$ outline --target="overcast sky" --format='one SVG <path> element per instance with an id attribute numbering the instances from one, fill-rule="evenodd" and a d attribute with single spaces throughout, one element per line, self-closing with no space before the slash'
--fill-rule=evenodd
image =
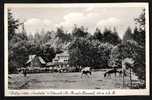
<path id="1" fill-rule="evenodd" d="M 12 7 L 11 10 L 13 11 L 15 18 L 18 18 L 22 20 L 24 19 L 25 21 L 25 28 L 27 32 L 27 34 L 34 34 L 37 32 L 42 30 L 43 28 L 45 31 L 50 30 L 54 30 L 57 28 L 55 27 L 63 26 L 64 29 L 68 31 L 72 31 L 71 30 L 74 26 L 74 24 L 77 24 L 79 26 L 83 25 L 83 26 L 87 27 L 89 32 L 93 33 L 94 32 L 96 27 L 100 28 L 101 30 L 105 28 L 106 27 L 111 27 L 111 28 L 115 26 L 118 32 L 120 37 L 122 37 L 128 26 L 129 26 L 133 29 L 135 26 L 134 18 L 138 17 L 141 12 L 143 8 L 139 7 L 99 7 L 93 6 L 85 7 L 87 6 L 81 7 L 62 7 L 58 6 L 58 7 L 32 8 L 33 7 L 20 8 L 16 8 Z"/>

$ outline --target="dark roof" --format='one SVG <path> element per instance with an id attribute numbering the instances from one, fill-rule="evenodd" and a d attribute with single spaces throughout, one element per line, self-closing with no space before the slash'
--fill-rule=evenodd
<path id="1" fill-rule="evenodd" d="M 32 62 L 32 61 L 35 57 L 39 57 L 38 58 L 41 64 L 46 64 L 46 63 L 43 59 L 42 57 L 34 55 L 29 55 L 29 58 L 27 62 L 25 63 L 27 64 L 31 62 Z"/>

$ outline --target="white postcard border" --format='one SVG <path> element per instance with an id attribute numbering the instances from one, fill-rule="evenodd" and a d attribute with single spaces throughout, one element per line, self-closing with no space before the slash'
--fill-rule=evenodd
<path id="1" fill-rule="evenodd" d="M 93 3 L 93 6 L 100 7 L 145 7 L 145 11 L 146 15 L 145 14 L 146 22 L 146 89 L 99 89 L 61 89 L 63 90 L 59 89 L 32 89 L 14 90 L 9 90 L 8 87 L 8 28 L 7 30 L 8 24 L 7 9 L 10 7 L 60 7 L 85 7 L 92 6 L 92 4 L 84 3 L 86 4 L 11 4 L 8 3 L 4 5 L 4 16 L 5 14 L 4 21 L 5 21 L 4 26 L 5 33 L 4 37 L 5 43 L 4 41 L 5 53 L 5 57 L 4 55 L 5 63 L 4 69 L 5 75 L 4 74 L 5 83 L 5 96 L 118 96 L 137 95 L 149 95 L 150 91 L 150 85 L 149 87 L 150 82 L 149 71 L 149 7 L 148 3 Z"/>

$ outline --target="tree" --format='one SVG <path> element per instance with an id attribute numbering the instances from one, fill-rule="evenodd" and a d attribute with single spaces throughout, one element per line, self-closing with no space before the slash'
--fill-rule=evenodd
<path id="1" fill-rule="evenodd" d="M 56 36 L 57 37 L 58 37 L 62 38 L 64 35 L 64 31 L 62 27 L 58 28 L 57 27 Z"/>
<path id="2" fill-rule="evenodd" d="M 90 45 L 88 41 L 84 38 L 75 38 L 72 42 L 70 48 L 69 47 L 70 51 L 69 49 L 70 53 L 70 65 L 86 66 L 87 66 L 89 61 L 89 56 L 88 58 L 86 54 L 88 49 Z"/>
<path id="3" fill-rule="evenodd" d="M 94 58 L 98 63 L 97 64 L 99 64 L 100 66 L 98 66 L 99 68 L 108 68 L 112 66 L 109 66 L 108 62 L 109 64 L 110 54 L 111 54 L 111 51 L 113 47 L 113 45 L 109 43 L 103 43 L 98 46 L 98 49 L 97 52 L 99 53 L 96 55 L 96 57 Z M 100 59 L 97 59 L 98 55 L 101 55 L 99 56 Z M 97 59 L 97 60 L 96 59 Z M 96 66 L 97 66 L 97 65 Z"/>
<path id="4" fill-rule="evenodd" d="M 40 36 L 39 32 L 36 32 L 34 35 L 34 41 L 36 42 L 40 40 Z"/>
<path id="5" fill-rule="evenodd" d="M 110 66 L 116 65 L 118 67 L 122 67 L 121 64 L 122 60 L 126 58 L 131 58 L 135 60 L 136 60 L 136 58 L 137 54 L 138 56 L 137 51 L 139 48 L 139 46 L 137 42 L 133 40 L 128 40 L 124 43 L 122 43 L 117 45 L 112 49 L 109 62 Z"/>
<path id="6" fill-rule="evenodd" d="M 28 38 L 29 42 L 30 41 L 34 40 L 34 36 L 31 34 L 29 34 L 27 38 Z"/>
<path id="7" fill-rule="evenodd" d="M 88 34 L 87 30 L 86 32 L 84 26 L 78 27 L 77 28 L 76 24 L 72 32 L 72 36 L 75 37 L 86 37 Z"/>
<path id="8" fill-rule="evenodd" d="M 71 43 L 71 45 L 69 49 L 70 53 L 70 64 L 72 65 L 85 66 L 89 66 L 93 68 L 104 68 L 108 67 L 108 61 L 110 57 L 109 55 L 110 55 L 111 50 L 113 46 L 114 45 L 112 45 L 108 43 L 102 43 L 98 40 L 90 40 L 86 38 L 82 38 L 82 37 L 80 38 L 75 38 Z"/>
<path id="9" fill-rule="evenodd" d="M 43 43 L 45 43 L 52 39 L 52 36 L 51 36 L 53 33 L 49 31 L 48 30 L 44 36 L 43 41 Z"/>
<path id="10" fill-rule="evenodd" d="M 64 31 L 62 27 L 58 28 L 57 29 L 56 33 L 56 37 L 58 37 L 63 43 L 71 41 L 71 35 L 69 33 L 65 32 Z"/>
<path id="11" fill-rule="evenodd" d="M 100 30 L 101 29 L 96 28 L 96 30 L 93 36 L 93 38 L 98 40 L 102 42 L 103 40 L 103 35 Z"/>
<path id="12" fill-rule="evenodd" d="M 25 61 L 27 61 L 28 57 L 28 48 L 29 50 L 28 46 L 28 42 L 25 40 L 21 40 L 23 41 L 19 41 L 13 44 L 11 48 L 9 48 L 9 52 L 8 63 L 9 68 L 8 69 L 9 73 L 16 73 L 16 69 L 24 66 L 25 65 Z"/>
<path id="13" fill-rule="evenodd" d="M 133 70 L 140 79 L 145 80 L 145 75 L 146 77 L 145 72 L 145 66 L 146 68 L 145 61 L 145 56 L 146 58 L 145 53 L 145 9 L 143 9 L 140 15 L 136 18 L 135 17 L 136 26 L 134 30 L 133 37 L 134 40 L 138 43 L 140 48 L 137 49 L 137 52 L 138 56 L 136 56 L 136 61 Z"/>
<path id="14" fill-rule="evenodd" d="M 103 33 L 103 42 L 107 43 L 105 42 L 107 42 L 111 44 L 116 45 L 120 43 L 121 41 L 121 39 L 119 37 L 117 32 L 115 32 L 117 31 L 113 32 L 109 29 L 105 28 L 104 32 Z"/>
<path id="15" fill-rule="evenodd" d="M 19 24 L 20 26 L 19 20 L 18 20 L 14 18 L 12 13 L 10 9 L 8 11 L 8 39 L 9 41 L 13 38 L 12 37 L 17 33 L 15 32 L 17 28 L 18 30 Z"/>
<path id="16" fill-rule="evenodd" d="M 128 39 L 129 40 L 133 39 L 132 31 L 130 27 L 128 27 L 123 37 L 123 42 L 126 43 Z"/>
<path id="17" fill-rule="evenodd" d="M 140 14 L 138 18 L 135 18 L 136 26 L 134 30 L 134 34 L 133 34 L 135 42 L 136 40 L 140 45 L 145 46 L 145 9 L 143 9 L 141 14 Z"/>
<path id="18" fill-rule="evenodd" d="M 139 43 L 140 45 L 145 46 L 145 31 L 139 31 L 136 27 L 134 30 L 133 39 Z"/>
<path id="19" fill-rule="evenodd" d="M 113 29 L 113 33 L 112 31 L 113 35 L 113 39 L 114 41 L 113 40 L 114 43 L 112 44 L 116 45 L 122 42 L 121 41 L 121 40 L 115 27 Z"/>
<path id="20" fill-rule="evenodd" d="M 20 67 L 24 66 L 24 64 L 27 58 L 27 56 L 28 52 L 27 54 L 28 49 L 26 48 L 27 44 L 26 46 L 27 40 L 27 36 L 25 32 L 24 33 L 20 32 L 22 33 L 16 33 L 16 29 L 18 29 L 19 25 L 24 25 L 18 21 L 20 20 L 18 20 L 14 18 L 12 13 L 10 9 L 8 11 L 8 41 L 9 39 L 8 43 L 9 41 L 8 46 L 8 72 L 11 73 L 15 73 L 17 68 Z"/>
<path id="21" fill-rule="evenodd" d="M 135 21 L 138 26 L 139 24 L 139 31 L 145 31 L 145 10 L 144 8 L 138 18 L 135 18 Z"/>
<path id="22" fill-rule="evenodd" d="M 54 58 L 56 53 L 55 52 L 54 48 L 50 46 L 52 45 L 50 44 L 44 44 L 41 48 L 41 54 L 36 54 L 39 55 L 47 62 L 51 62 L 53 58 Z"/>

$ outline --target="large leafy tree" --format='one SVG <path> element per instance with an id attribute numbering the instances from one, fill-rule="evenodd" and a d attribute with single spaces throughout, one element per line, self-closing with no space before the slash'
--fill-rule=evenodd
<path id="1" fill-rule="evenodd" d="M 28 49 L 29 51 L 28 45 L 29 45 L 27 41 L 25 40 L 20 40 L 20 41 L 13 43 L 11 47 L 10 46 L 9 50 L 8 54 L 9 53 L 8 59 L 9 73 L 15 73 L 16 72 L 16 68 L 24 67 L 25 63 L 28 59 Z M 15 38 L 17 37 L 12 37 Z"/>
<path id="2" fill-rule="evenodd" d="M 15 54 L 17 53 L 13 50 L 18 50 L 13 48 L 15 48 L 14 44 L 15 45 L 18 45 L 16 43 L 22 40 L 22 37 L 25 37 L 21 35 L 20 37 L 19 34 L 16 34 L 16 29 L 18 29 L 19 25 L 20 25 L 19 20 L 15 19 L 13 15 L 13 14 L 9 8 L 8 10 L 8 43 L 9 41 L 8 46 L 8 67 L 9 65 L 8 72 L 11 73 L 12 73 L 16 71 L 16 67 L 20 66 L 19 65 L 19 63 L 18 58 L 17 60 Z M 22 49 L 21 47 L 20 49 Z"/>
<path id="3" fill-rule="evenodd" d="M 52 45 L 50 44 L 44 44 L 41 48 L 41 53 L 39 55 L 47 62 L 51 62 L 53 58 L 54 58 L 56 53 L 55 52 L 54 48 L 50 46 Z"/>
<path id="4" fill-rule="evenodd" d="M 126 58 L 131 58 L 135 60 L 136 60 L 137 55 L 137 51 L 139 48 L 139 46 L 137 42 L 133 40 L 128 40 L 124 43 L 122 43 L 117 45 L 112 49 L 109 62 L 110 66 L 113 66 L 114 65 L 118 67 L 122 67 L 121 64 L 122 60 Z"/>
<path id="5" fill-rule="evenodd" d="M 69 48 L 70 50 L 70 64 L 72 65 L 85 66 L 90 65 L 88 64 L 90 59 L 88 55 L 87 55 L 89 47 L 91 47 L 90 43 L 84 38 L 75 38 L 72 42 Z"/>
<path id="6" fill-rule="evenodd" d="M 26 33 L 26 31 L 24 27 L 24 23 L 22 23 L 18 20 L 13 17 L 13 12 L 12 14 L 11 10 L 8 10 L 8 41 L 9 39 L 8 48 L 8 72 L 11 73 L 16 73 L 17 70 L 16 69 L 20 67 L 24 67 L 26 62 L 28 59 L 28 55 L 30 54 L 29 51 L 31 48 L 29 48 L 31 44 L 30 45 L 29 39 Z M 22 26 L 22 31 L 19 32 L 15 31 L 20 27 L 18 26 Z"/>
<path id="7" fill-rule="evenodd" d="M 104 68 L 108 67 L 108 61 L 110 57 L 110 53 L 113 46 L 114 45 L 112 45 L 108 43 L 102 43 L 98 40 L 89 40 L 86 38 L 77 38 L 73 41 L 72 42 L 70 48 L 70 63 L 71 65 L 86 66 L 91 66 L 93 68 Z"/>
<path id="8" fill-rule="evenodd" d="M 140 15 L 136 18 L 135 19 L 136 25 L 137 25 L 135 29 L 134 30 L 133 37 L 136 42 L 140 45 L 140 48 L 137 50 L 138 56 L 136 56 L 136 60 L 134 70 L 133 70 L 139 77 L 141 79 L 145 80 L 145 66 L 146 68 L 145 61 L 145 9 L 143 9 Z"/>

